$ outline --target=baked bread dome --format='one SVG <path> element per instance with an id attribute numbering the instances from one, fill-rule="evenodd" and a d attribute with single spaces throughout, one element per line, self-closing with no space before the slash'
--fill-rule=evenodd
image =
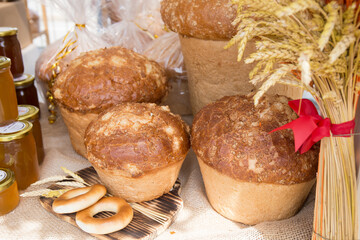
<path id="1" fill-rule="evenodd" d="M 100 112 L 122 102 L 150 102 L 159 103 L 166 94 L 167 90 L 167 83 L 164 70 L 158 63 L 132 51 L 121 47 L 114 47 L 96 50 L 84 53 L 72 61 L 65 71 L 64 71 L 57 77 L 52 90 L 55 98 L 60 106 L 61 113 L 68 128 L 72 144 L 75 150 L 84 157 L 86 156 L 83 140 L 86 128 L 91 121 L 96 118 Z"/>
<path id="2" fill-rule="evenodd" d="M 230 39 L 237 33 L 236 28 L 232 23 L 236 19 L 237 6 L 233 4 L 231 0 L 163 0 L 161 3 L 161 10 L 162 18 L 166 26 L 173 31 L 179 34 L 184 60 L 188 75 L 190 98 L 192 109 L 194 115 L 204 106 L 219 99 L 224 96 L 228 96 L 237 94 L 246 95 L 255 90 L 257 86 L 256 87 L 249 82 L 249 73 L 254 67 L 256 63 L 249 64 L 245 64 L 243 60 L 256 50 L 255 44 L 255 40 L 250 40 L 246 46 L 243 58 L 239 63 L 237 60 L 238 53 L 237 46 L 233 46 L 228 49 L 224 49 Z M 276 85 L 270 90 L 274 93 L 278 93 L 296 99 L 302 97 L 302 91 L 297 88 L 281 85 Z"/>
<path id="3" fill-rule="evenodd" d="M 265 96 L 256 108 L 254 107 L 252 97 L 238 96 L 225 97 L 206 106 L 195 116 L 191 133 L 192 139 L 192 145 L 200 165 L 208 199 L 214 209 L 222 215 L 232 220 L 252 225 L 265 221 L 279 220 L 293 216 L 303 204 L 315 181 L 317 169 L 319 146 L 315 145 L 311 150 L 303 154 L 295 153 L 293 135 L 291 130 L 282 130 L 269 134 L 270 131 L 297 118 L 296 114 L 287 104 L 288 98 L 281 96 Z"/>
<path id="4" fill-rule="evenodd" d="M 237 6 L 228 0 L 194 0 L 190 1 L 186 0 L 162 0 L 161 9 L 162 19 L 171 30 L 180 34 L 200 39 L 217 40 L 226 40 L 232 38 L 236 33 L 236 26 L 232 25 L 233 20 L 236 18 Z"/>
<path id="5" fill-rule="evenodd" d="M 181 119 L 178 115 L 172 114 L 167 106 L 159 106 L 155 104 L 147 103 L 124 103 L 113 107 L 99 115 L 97 119 L 92 122 L 86 130 L 85 143 L 87 150 L 87 157 L 97 172 L 101 180 L 110 192 L 116 196 L 124 198 L 128 201 L 135 202 L 147 201 L 159 197 L 165 193 L 169 192 L 175 182 L 182 164 L 185 158 L 190 146 L 189 128 Z"/>

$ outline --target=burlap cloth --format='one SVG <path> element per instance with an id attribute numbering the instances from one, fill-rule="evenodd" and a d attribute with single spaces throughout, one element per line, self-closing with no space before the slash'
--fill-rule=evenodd
<path id="1" fill-rule="evenodd" d="M 292 218 L 282 221 L 261 223 L 255 226 L 249 226 L 233 222 L 223 217 L 214 211 L 207 200 L 198 164 L 194 154 L 191 150 L 184 163 L 179 176 L 182 184 L 180 195 L 184 201 L 184 207 L 178 215 L 174 223 L 156 239 L 261 239 L 273 240 L 298 239 L 311 239 L 314 202 L 314 190 L 310 195 L 300 212 Z M 95 238 L 75 227 L 59 219 L 41 207 L 38 198 L 21 198 L 19 206 L 9 214 L 0 217 L 0 239 L 95 239 Z M 62 166 L 74 171 L 90 166 L 87 160 L 74 152 L 71 146 L 67 130 L 61 118 L 54 125 L 49 125 L 46 120 L 47 114 L 43 106 L 41 120 L 46 157 L 40 168 L 40 179 L 55 175 L 63 175 Z M 192 118 L 186 118 L 188 123 Z"/>

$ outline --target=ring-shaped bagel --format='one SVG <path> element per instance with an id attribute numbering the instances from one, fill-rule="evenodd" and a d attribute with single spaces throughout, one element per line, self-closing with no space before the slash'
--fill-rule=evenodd
<path id="1" fill-rule="evenodd" d="M 77 213 L 76 216 L 76 223 L 83 231 L 94 234 L 106 234 L 114 232 L 122 229 L 126 227 L 131 221 L 133 217 L 133 210 L 131 206 L 123 199 L 118 197 L 107 197 L 102 199 L 95 204 L 88 208 Z M 114 213 L 116 214 L 106 218 L 95 218 L 92 216 L 104 211 L 116 212 Z"/>
<path id="2" fill-rule="evenodd" d="M 106 194 L 106 189 L 103 185 L 95 184 L 95 185 L 87 187 L 73 189 L 66 192 L 53 201 L 52 207 L 53 211 L 61 214 L 72 213 L 80 211 L 94 204 Z"/>

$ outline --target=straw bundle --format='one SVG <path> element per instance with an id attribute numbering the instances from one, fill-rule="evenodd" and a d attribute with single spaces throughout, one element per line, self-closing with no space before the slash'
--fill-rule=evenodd
<path id="1" fill-rule="evenodd" d="M 329 118 L 332 124 L 338 124 L 354 120 L 360 86 L 357 75 L 360 71 L 360 50 L 359 9 L 356 4 L 351 1 L 347 0 L 345 8 L 345 1 L 331 1 L 327 3 L 319 0 L 269 0 L 232 0 L 238 7 L 237 19 L 233 22 L 238 26 L 238 33 L 229 43 L 227 47 L 237 44 L 238 48 L 238 60 L 242 58 L 246 43 L 253 38 L 257 39 L 257 50 L 244 61 L 248 63 L 257 62 L 256 66 L 250 74 L 250 79 L 254 84 L 261 83 L 261 87 L 254 97 L 255 105 L 261 100 L 261 96 L 272 86 L 276 84 L 286 84 L 300 87 L 311 93 L 319 105 L 320 111 L 324 118 Z M 314 230 L 313 239 L 358 239 L 357 201 L 356 196 L 356 175 L 353 136 L 335 136 L 331 133 L 330 137 L 323 138 L 321 144 L 314 215 Z"/>

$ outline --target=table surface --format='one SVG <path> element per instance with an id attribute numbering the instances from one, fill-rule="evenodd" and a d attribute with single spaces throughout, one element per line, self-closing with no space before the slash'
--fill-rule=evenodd
<path id="1" fill-rule="evenodd" d="M 182 185 L 180 194 L 184 202 L 184 207 L 178 215 L 175 221 L 167 230 L 157 237 L 157 240 L 174 239 L 251 239 L 279 240 L 284 239 L 310 239 L 311 235 L 314 203 L 314 192 L 312 192 L 300 212 L 295 216 L 286 220 L 259 224 L 255 226 L 248 226 L 228 220 L 213 210 L 207 199 L 201 175 L 195 155 L 191 149 L 179 174 Z M 14 211 L 4 216 L 0 216 L 0 239 L 37 239 L 95 239 L 95 238 L 75 227 L 59 219 L 47 211 L 41 206 L 38 198 L 21 198 L 20 203 Z M 41 122 L 45 151 L 45 158 L 40 168 L 40 179 L 64 174 L 60 167 L 66 167 L 74 172 L 90 166 L 90 162 L 73 151 L 66 127 L 60 116 L 56 123 L 52 125 L 48 124 L 46 106 L 42 104 L 42 115 Z M 35 46 L 31 45 L 23 50 L 23 56 L 26 73 L 34 74 L 34 63 L 41 52 Z M 182 117 L 187 123 L 191 125 L 192 116 Z"/>
<path id="2" fill-rule="evenodd" d="M 281 239 L 310 239 L 311 235 L 314 201 L 314 193 L 312 192 L 300 212 L 295 216 L 286 220 L 259 224 L 255 226 L 248 226 L 228 220 L 217 213 L 210 205 L 207 199 L 198 164 L 194 154 L 191 149 L 179 174 L 182 185 L 180 194 L 184 202 L 184 207 L 178 215 L 174 223 L 156 239 Z M 38 197 L 31 198 L 21 198 L 20 203 L 16 209 L 7 215 L 0 217 L 0 239 L 94 239 L 93 237 L 73 226 L 59 219 L 41 207 Z M 47 111 L 43 104 L 41 122 L 46 156 L 40 168 L 40 179 L 56 175 L 65 175 L 60 167 L 65 167 L 73 172 L 90 166 L 88 161 L 76 153 L 72 148 L 66 127 L 60 117 L 52 126 L 47 121 Z M 192 117 L 184 117 L 187 122 L 191 123 Z"/>

